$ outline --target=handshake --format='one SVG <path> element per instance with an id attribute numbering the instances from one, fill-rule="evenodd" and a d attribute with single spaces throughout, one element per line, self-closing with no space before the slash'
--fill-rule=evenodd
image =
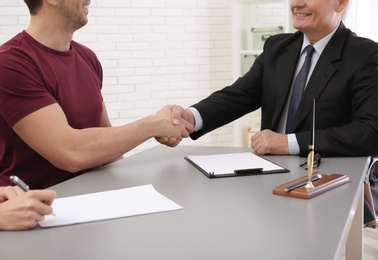
<path id="1" fill-rule="evenodd" d="M 194 116 L 190 110 L 184 109 L 180 106 L 174 105 L 167 105 L 157 112 L 155 115 L 159 120 L 159 124 L 157 125 L 158 131 L 154 136 L 159 143 L 172 147 L 177 146 L 183 138 L 187 138 L 190 134 L 194 132 L 195 122 Z M 286 155 L 290 153 L 288 141 L 288 137 L 286 134 L 278 133 L 268 129 L 265 129 L 251 137 L 250 144 L 255 153 L 262 155 L 269 154 Z"/>
<path id="2" fill-rule="evenodd" d="M 155 138 L 159 143 L 166 145 L 170 147 L 175 147 L 181 142 L 183 138 L 187 138 L 194 131 L 195 121 L 194 117 L 191 111 L 187 109 L 183 109 L 181 106 L 173 105 L 166 105 L 155 114 L 155 116 L 158 120 L 157 129 L 158 127 L 158 132 Z"/>

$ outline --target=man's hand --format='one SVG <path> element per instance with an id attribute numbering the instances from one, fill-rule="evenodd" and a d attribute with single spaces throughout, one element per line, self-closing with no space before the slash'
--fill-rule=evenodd
<path id="1" fill-rule="evenodd" d="M 263 155 L 266 154 L 274 154 L 278 155 L 289 154 L 288 142 L 287 135 L 273 132 L 274 131 L 268 130 L 264 130 L 252 136 L 251 141 L 251 146 L 257 154 Z"/>
<path id="2" fill-rule="evenodd" d="M 6 188 L 6 190 L 1 187 L 0 194 L 3 194 L 3 198 L 8 197 L 10 198 L 0 204 L 0 230 L 21 230 L 30 229 L 36 226 L 38 222 L 43 220 L 45 215 L 51 214 L 53 210 L 51 206 L 56 196 L 55 190 L 35 190 L 24 192 L 17 188 L 11 187 Z M 21 192 L 20 194 L 16 195 L 17 192 Z"/>
<path id="3" fill-rule="evenodd" d="M 177 126 L 181 125 L 185 126 L 186 133 L 184 130 L 181 138 L 169 137 L 165 136 L 161 137 L 155 137 L 156 140 L 162 144 L 164 144 L 170 147 L 174 147 L 176 146 L 181 142 L 182 138 L 185 138 L 189 136 L 194 130 L 195 121 L 194 118 L 193 114 L 188 110 L 183 109 L 181 106 L 173 105 L 174 106 L 169 106 L 171 109 L 171 120 L 173 124 Z"/>
<path id="4" fill-rule="evenodd" d="M 19 187 L 15 186 L 2 186 L 4 187 L 0 187 L 0 203 L 1 203 L 10 199 L 23 193 L 25 193 Z"/>

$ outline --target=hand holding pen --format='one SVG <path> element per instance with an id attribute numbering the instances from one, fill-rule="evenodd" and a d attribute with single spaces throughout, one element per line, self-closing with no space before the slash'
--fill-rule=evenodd
<path id="1" fill-rule="evenodd" d="M 12 183 L 16 185 L 20 188 L 25 192 L 29 191 L 30 189 L 28 185 L 16 176 L 10 176 L 10 181 L 11 179 Z"/>
<path id="2" fill-rule="evenodd" d="M 30 188 L 29 187 L 26 183 L 16 176 L 12 176 L 11 175 L 10 180 L 22 190 L 25 192 L 30 192 Z M 51 207 L 51 205 L 56 196 L 56 193 L 53 191 L 46 191 L 52 193 L 53 192 L 54 197 L 51 199 L 45 200 L 41 200 L 44 204 Z M 45 191 L 39 190 L 35 190 L 34 193 L 38 193 L 39 194 Z M 50 214 L 57 216 L 52 212 L 52 208 Z M 49 214 L 45 214 L 43 215 L 47 215 Z"/>

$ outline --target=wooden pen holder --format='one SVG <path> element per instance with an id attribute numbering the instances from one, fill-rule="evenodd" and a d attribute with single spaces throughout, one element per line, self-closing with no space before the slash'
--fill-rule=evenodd
<path id="1" fill-rule="evenodd" d="M 273 189 L 273 194 L 278 195 L 298 198 L 305 199 L 309 199 L 326 192 L 343 184 L 349 182 L 349 177 L 343 174 L 339 174 L 335 173 L 329 175 L 317 172 L 314 172 L 313 175 L 317 174 L 321 174 L 322 178 L 313 182 L 314 188 L 310 189 L 306 189 L 304 185 L 287 192 L 283 190 L 291 186 L 296 184 L 296 183 L 304 181 L 308 179 L 307 175 L 289 182 L 283 184 L 278 186 Z"/>

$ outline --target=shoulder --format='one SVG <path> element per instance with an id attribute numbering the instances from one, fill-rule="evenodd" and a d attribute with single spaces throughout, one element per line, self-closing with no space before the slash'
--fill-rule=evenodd
<path id="1" fill-rule="evenodd" d="M 16 68 L 24 72 L 32 70 L 32 66 L 33 67 L 38 56 L 35 52 L 25 36 L 25 32 L 22 32 L 12 38 L 0 46 L 0 61 L 1 59 L 0 68 L 1 74 L 6 75 L 7 71 L 16 69 Z"/>
<path id="2" fill-rule="evenodd" d="M 378 43 L 368 38 L 361 37 L 350 31 L 347 38 L 346 43 L 346 47 L 356 49 L 356 51 L 358 47 L 358 51 L 365 51 L 369 52 L 378 51 Z"/>
<path id="3" fill-rule="evenodd" d="M 378 49 L 378 43 L 368 38 L 358 36 L 355 32 L 352 31 L 348 28 L 342 23 L 341 24 L 339 28 L 335 34 L 333 38 L 340 41 L 340 40 L 344 40 L 345 44 L 346 47 L 353 48 L 359 47 L 360 48 L 366 48 L 370 50 Z"/>
<path id="4" fill-rule="evenodd" d="M 303 34 L 298 31 L 294 33 L 287 33 L 277 34 L 270 37 L 265 42 L 263 51 L 265 55 L 274 56 L 279 55 L 286 52 L 288 49 L 300 47 L 302 43 L 303 39 Z"/>
<path id="5" fill-rule="evenodd" d="M 89 48 L 84 45 L 79 43 L 75 41 L 72 41 L 71 44 L 72 49 L 80 56 L 86 60 L 91 60 L 93 63 L 93 61 L 98 62 L 98 59 L 95 53 Z"/>
<path id="6" fill-rule="evenodd" d="M 71 46 L 74 52 L 83 60 L 88 64 L 92 66 L 96 69 L 97 72 L 102 74 L 102 69 L 101 64 L 96 54 L 89 48 L 84 45 L 79 43 L 75 41 L 71 41 Z"/>
<path id="7" fill-rule="evenodd" d="M 268 38 L 267 43 L 279 45 L 282 44 L 287 44 L 299 39 L 302 39 L 304 34 L 298 31 L 297 32 L 291 33 L 283 33 L 272 35 L 272 36 Z"/>
<path id="8" fill-rule="evenodd" d="M 339 38 L 344 37 L 345 37 L 345 41 L 348 43 L 356 44 L 360 45 L 368 45 L 378 47 L 378 43 L 368 38 L 358 36 L 357 33 L 354 32 L 350 29 L 345 26 L 344 23 L 341 23 L 333 38 L 341 39 Z"/>
<path id="9" fill-rule="evenodd" d="M 25 33 L 23 32 L 21 32 L 0 46 L 0 55 L 3 57 L 8 55 L 9 54 L 25 53 L 28 48 L 25 46 L 27 43 L 27 41 L 25 39 Z"/>
<path id="10" fill-rule="evenodd" d="M 30 70 L 35 67 L 37 62 L 41 56 L 41 52 L 37 51 L 42 48 L 48 48 L 43 46 L 26 33 L 26 31 L 23 31 L 18 34 L 0 46 L 0 59 L 1 61 L 0 66 L 3 70 L 5 66 L 9 69 L 10 67 L 15 66 L 26 70 Z"/>
<path id="11" fill-rule="evenodd" d="M 0 45 L 0 52 L 3 52 L 8 49 L 12 47 L 20 47 L 24 39 L 24 32 L 20 32 L 22 33 L 19 33 L 4 43 L 5 44 Z"/>
<path id="12" fill-rule="evenodd" d="M 88 55 L 94 55 L 95 57 L 95 53 L 89 48 L 82 44 L 72 40 L 71 43 L 71 47 L 77 52 L 82 53 L 86 53 Z"/>
<path id="13" fill-rule="evenodd" d="M 340 59 L 343 57 L 349 57 L 355 61 L 367 58 L 378 53 L 378 43 L 377 43 L 370 39 L 362 37 L 360 37 L 355 33 L 349 29 L 342 23 L 338 29 L 332 37 L 326 47 L 324 51 L 331 61 Z"/>

